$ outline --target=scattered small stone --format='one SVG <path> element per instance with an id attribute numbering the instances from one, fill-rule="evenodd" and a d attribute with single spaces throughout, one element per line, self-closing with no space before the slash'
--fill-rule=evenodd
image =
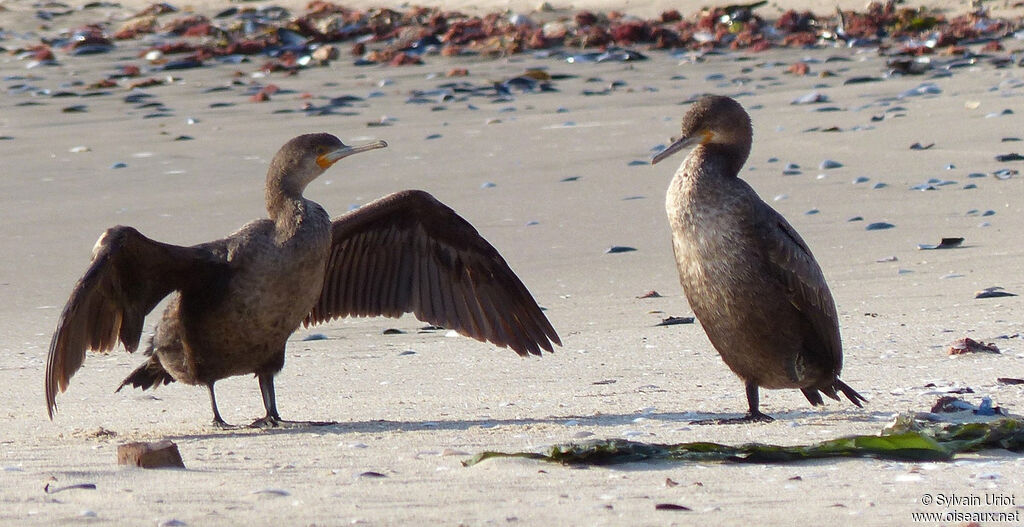
<path id="1" fill-rule="evenodd" d="M 126 168 L 128 165 L 122 162 L 118 162 L 113 164 L 110 168 L 113 169 L 117 169 Z"/>
<path id="2" fill-rule="evenodd" d="M 681 317 L 669 316 L 657 324 L 655 324 L 655 327 L 666 326 L 678 325 L 685 324 L 690 324 L 694 323 L 694 317 Z"/>
<path id="3" fill-rule="evenodd" d="M 1018 174 L 1018 170 L 1008 169 L 1000 169 L 993 172 L 992 175 L 997 179 L 1001 180 L 1005 180 L 1009 179 Z"/>
<path id="4" fill-rule="evenodd" d="M 388 328 L 384 330 L 383 330 L 382 334 L 385 335 L 398 335 L 406 333 L 402 330 L 395 328 Z"/>
<path id="5" fill-rule="evenodd" d="M 806 210 L 804 214 L 807 215 L 815 215 L 820 213 L 820 210 L 815 208 L 813 209 Z"/>
<path id="6" fill-rule="evenodd" d="M 968 337 L 964 337 L 953 342 L 948 351 L 948 355 L 955 355 L 981 352 L 999 354 L 1000 352 L 998 348 L 995 344 L 976 341 Z"/>
<path id="7" fill-rule="evenodd" d="M 367 471 L 359 474 L 359 477 L 376 478 L 386 478 L 387 476 L 382 473 L 374 471 Z"/>
<path id="8" fill-rule="evenodd" d="M 287 490 L 276 488 L 263 488 L 251 492 L 251 494 L 257 495 L 261 495 L 283 497 L 288 496 L 291 494 Z"/>
<path id="9" fill-rule="evenodd" d="M 485 189 L 494 188 L 498 185 L 492 182 L 485 182 L 480 185 L 480 189 Z"/>
<path id="10" fill-rule="evenodd" d="M 417 353 L 414 351 L 410 350 L 406 350 L 399 353 L 398 356 L 407 356 L 414 355 Z"/>
<path id="11" fill-rule="evenodd" d="M 876 263 L 886 263 L 895 262 L 899 259 L 895 256 L 889 256 L 887 257 L 881 258 L 876 260 Z"/>
<path id="12" fill-rule="evenodd" d="M 885 222 L 874 222 L 867 225 L 865 229 L 869 231 L 890 229 L 895 227 L 895 225 Z"/>
<path id="13" fill-rule="evenodd" d="M 663 297 L 658 292 L 654 290 L 651 290 L 637 297 L 638 299 L 655 298 L 659 298 Z"/>
<path id="14" fill-rule="evenodd" d="M 927 250 L 946 249 L 958 247 L 963 243 L 964 239 L 963 237 L 945 237 L 937 244 L 918 244 L 918 250 Z"/>
<path id="15" fill-rule="evenodd" d="M 655 505 L 656 510 L 682 511 L 691 511 L 692 509 L 688 507 L 681 505 L 669 503 L 660 503 Z"/>
<path id="16" fill-rule="evenodd" d="M 993 286 L 994 287 L 989 287 L 977 292 L 976 293 L 974 298 L 977 299 L 991 298 L 1008 297 L 1017 296 L 1017 294 L 1005 291 L 1003 287 Z"/>
<path id="17" fill-rule="evenodd" d="M 918 142 L 914 142 L 909 148 L 912 150 L 927 150 L 933 147 L 934 147 L 934 143 L 929 143 L 926 145 L 924 145 Z"/>
<path id="18" fill-rule="evenodd" d="M 325 334 L 321 333 L 311 333 L 302 339 L 302 341 L 315 341 L 328 340 L 328 338 Z"/>
<path id="19" fill-rule="evenodd" d="M 43 489 L 46 494 L 54 494 L 62 491 L 77 489 L 94 490 L 97 488 L 95 483 L 82 483 L 56 487 L 51 487 L 50 483 L 47 483 Z"/>
<path id="20" fill-rule="evenodd" d="M 861 184 L 870 181 L 870 178 L 865 176 L 858 176 L 851 182 L 854 184 Z"/>
<path id="21" fill-rule="evenodd" d="M 119 445 L 117 449 L 118 465 L 129 465 L 144 468 L 185 468 L 176 444 L 167 440 L 155 442 L 135 442 Z"/>
<path id="22" fill-rule="evenodd" d="M 1002 384 L 1013 385 L 1017 385 L 1024 384 L 1024 379 L 1016 378 L 1001 377 L 996 380 Z"/>
<path id="23" fill-rule="evenodd" d="M 625 246 L 612 246 L 605 250 L 605 254 L 612 254 L 630 252 L 638 250 L 633 247 Z"/>
<path id="24" fill-rule="evenodd" d="M 1003 154 L 995 156 L 996 161 L 1002 162 L 1015 161 L 1019 161 L 1024 160 L 1024 156 L 1017 153 L 1011 153 L 1007 154 Z"/>
<path id="25" fill-rule="evenodd" d="M 843 166 L 843 164 L 833 160 L 827 159 L 822 161 L 819 165 L 819 169 L 825 170 L 830 169 L 839 168 Z"/>
<path id="26" fill-rule="evenodd" d="M 809 93 L 799 97 L 790 102 L 793 105 L 803 105 L 821 103 L 829 102 L 830 100 L 828 96 L 817 91 L 813 91 Z"/>

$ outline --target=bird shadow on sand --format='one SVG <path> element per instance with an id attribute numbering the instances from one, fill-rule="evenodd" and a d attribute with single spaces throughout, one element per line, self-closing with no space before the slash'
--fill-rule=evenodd
<path id="1" fill-rule="evenodd" d="M 332 435 L 361 434 L 387 432 L 463 431 L 475 428 L 486 429 L 505 427 L 519 427 L 541 425 L 562 425 L 568 431 L 599 427 L 610 427 L 636 425 L 638 419 L 675 423 L 682 427 L 701 427 L 714 425 L 696 424 L 692 422 L 743 417 L 742 413 L 685 412 L 610 414 L 592 416 L 579 416 L 573 415 L 515 419 L 466 419 L 410 421 L 382 420 L 340 422 L 327 424 L 265 429 L 243 428 L 231 430 L 215 430 L 169 436 L 165 439 L 193 440 L 225 438 L 240 435 L 267 434 L 297 435 L 301 434 Z M 879 423 L 891 417 L 891 412 L 857 412 L 846 409 L 796 411 L 772 414 L 776 423 L 788 423 L 808 418 L 842 421 Z M 765 426 L 773 423 L 749 423 L 745 424 L 726 424 L 717 426 Z"/>

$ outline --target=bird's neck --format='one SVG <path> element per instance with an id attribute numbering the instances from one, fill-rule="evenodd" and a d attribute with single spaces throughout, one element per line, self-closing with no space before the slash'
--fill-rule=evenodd
<path id="1" fill-rule="evenodd" d="M 691 172 L 706 177 L 736 178 L 741 170 L 749 155 L 749 147 L 745 148 L 737 145 L 719 144 L 711 144 L 698 146 L 693 152 L 687 161 L 692 166 L 703 166 L 705 170 L 697 170 Z"/>
<path id="2" fill-rule="evenodd" d="M 274 222 L 278 233 L 285 236 L 292 235 L 301 223 L 307 212 L 307 201 L 303 196 L 303 188 L 293 182 L 295 180 L 280 172 L 268 174 L 265 198 L 267 211 L 270 219 Z"/>

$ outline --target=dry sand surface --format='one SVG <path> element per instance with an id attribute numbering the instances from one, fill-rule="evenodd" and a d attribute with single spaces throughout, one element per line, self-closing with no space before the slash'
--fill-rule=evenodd
<path id="1" fill-rule="evenodd" d="M 491 460 L 466 469 L 460 462 L 483 450 L 520 451 L 585 438 L 625 437 L 650 442 L 716 441 L 797 444 L 878 431 L 899 411 L 925 411 L 950 388 L 971 388 L 962 398 L 977 405 L 984 397 L 1017 414 L 1024 403 L 1024 388 L 997 383 L 997 377 L 1024 377 L 1021 296 L 975 300 L 974 291 L 995 285 L 1023 294 L 1024 176 L 996 179 L 992 172 L 1021 165 L 993 158 L 1024 148 L 1003 138 L 1021 136 L 1023 68 L 998 69 L 983 60 L 945 77 L 916 76 L 844 85 L 853 76 L 882 76 L 886 63 L 872 50 L 829 49 L 712 55 L 699 62 L 657 51 L 640 63 L 577 64 L 526 55 L 492 61 L 432 57 L 420 68 L 355 67 L 346 59 L 290 77 L 250 78 L 256 64 L 175 71 L 176 83 L 146 89 L 167 111 L 123 102 L 124 93 L 92 98 L 52 98 L 9 89 L 23 83 L 58 92 L 71 81 L 94 82 L 110 71 L 110 61 L 136 57 L 131 47 L 111 54 L 63 60 L 61 66 L 31 69 L 8 54 L 0 57 L 4 91 L 0 102 L 0 299 L 0 523 L 15 525 L 340 525 L 344 524 L 651 525 L 678 524 L 910 525 L 912 512 L 1013 512 L 1017 506 L 925 507 L 922 494 L 1024 495 L 1022 461 L 1009 451 L 988 451 L 946 463 L 833 460 L 782 465 L 646 464 L 580 469 L 523 460 Z M 43 393 L 44 358 L 57 317 L 100 232 L 115 224 L 131 225 L 158 240 L 187 245 L 222 236 L 264 213 L 262 184 L 268 160 L 289 137 L 314 130 L 334 133 L 350 144 L 382 137 L 390 148 L 344 160 L 309 187 L 306 194 L 335 214 L 400 188 L 426 189 L 467 218 L 501 251 L 543 307 L 565 343 L 554 355 L 529 359 L 465 338 L 418 332 L 415 318 L 343 320 L 295 333 L 277 387 L 283 417 L 337 421 L 338 426 L 279 431 L 220 431 L 211 427 L 206 390 L 175 384 L 152 391 L 112 391 L 142 358 L 121 351 L 91 356 L 59 400 L 55 421 L 47 421 Z M 846 355 L 842 378 L 871 401 L 864 409 L 833 401 L 813 409 L 797 390 L 762 391 L 762 410 L 778 419 L 768 424 L 696 426 L 691 419 L 741 415 L 746 409 L 741 383 L 720 360 L 698 324 L 654 327 L 664 317 L 690 315 L 676 278 L 663 203 L 664 191 L 681 156 L 655 167 L 642 163 L 674 133 L 691 97 L 705 91 L 737 96 L 753 117 L 756 144 L 742 176 L 801 232 L 823 268 L 837 302 Z M 512 77 L 533 66 L 574 77 L 553 81 L 557 92 L 525 93 L 496 104 L 486 97 L 408 105 L 414 89 L 435 89 L 451 67 L 467 67 L 471 84 Z M 188 470 L 127 469 L 116 465 L 116 445 L 130 440 L 175 440 Z M 245 423 L 263 414 L 255 379 L 240 376 L 217 384 L 221 411 L 228 422 Z M 332 115 L 309 116 L 300 111 L 304 94 L 360 97 Z M 273 82 L 284 90 L 264 104 L 250 103 L 243 87 L 209 91 L 229 84 L 238 69 L 244 82 Z M 964 336 L 997 343 L 1003 354 L 946 355 L 948 344 Z M 964 236 L 964 248 L 921 252 L 916 244 Z M 789 104 L 816 89 L 831 101 L 814 105 Z M 807 59 L 811 75 L 789 76 L 786 65 Z M 931 178 L 954 182 L 926 192 L 909 189 Z M 91 482 L 96 488 L 44 493 L 51 487 Z M 658 503 L 685 505 L 692 512 L 655 510 Z M 895 228 L 868 232 L 866 224 L 885 221 Z M 635 247 L 635 252 L 605 254 L 612 245 Z M 583 96 L 620 81 L 607 95 Z M 801 166 L 797 175 L 781 174 L 790 162 Z M 63 113 L 62 108 L 81 104 L 85 112 Z M 391 126 L 367 127 L 386 115 Z M 819 170 L 826 158 L 843 166 Z M 664 297 L 638 299 L 652 289 Z M 302 341 L 313 332 L 327 340 Z"/>

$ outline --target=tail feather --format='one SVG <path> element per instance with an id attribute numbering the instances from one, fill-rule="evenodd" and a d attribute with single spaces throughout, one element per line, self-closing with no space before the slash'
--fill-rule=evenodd
<path id="1" fill-rule="evenodd" d="M 837 378 L 833 384 L 833 388 L 838 388 L 852 403 L 858 407 L 862 407 L 861 402 L 868 402 L 868 400 L 862 396 L 852 388 Z"/>
<path id="2" fill-rule="evenodd" d="M 802 388 L 801 390 L 812 406 L 817 406 L 823 404 L 823 400 L 820 394 L 816 388 Z"/>
<path id="3" fill-rule="evenodd" d="M 801 390 L 809 402 L 814 406 L 823 404 L 822 394 L 837 401 L 841 400 L 837 392 L 837 390 L 842 392 L 852 403 L 858 407 L 862 407 L 861 402 L 867 402 L 867 399 L 862 396 L 849 386 L 836 377 L 832 385 L 821 387 L 802 388 Z"/>
<path id="4" fill-rule="evenodd" d="M 115 391 L 118 392 L 123 388 L 128 385 L 145 390 L 174 382 L 175 379 L 164 369 L 157 358 L 154 356 L 140 366 L 124 379 Z"/>

